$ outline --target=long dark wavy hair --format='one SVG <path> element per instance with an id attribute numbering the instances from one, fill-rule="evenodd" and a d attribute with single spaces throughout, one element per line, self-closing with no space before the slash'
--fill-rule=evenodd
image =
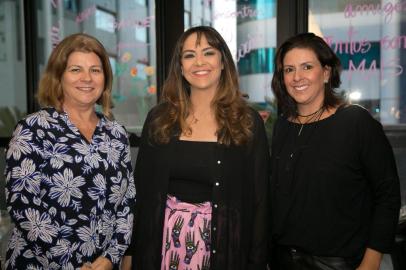
<path id="1" fill-rule="evenodd" d="M 295 101 L 288 93 L 284 82 L 283 61 L 287 53 L 291 50 L 295 48 L 309 49 L 313 51 L 317 57 L 322 67 L 330 67 L 330 76 L 328 81 L 325 85 L 325 91 L 323 107 L 325 108 L 334 107 L 344 102 L 343 97 L 335 91 L 341 84 L 340 76 L 341 70 L 341 64 L 339 59 L 325 41 L 321 38 L 312 33 L 303 33 L 292 37 L 285 41 L 278 49 L 274 61 L 275 72 L 274 72 L 272 80 L 272 88 L 277 100 L 278 107 L 286 117 L 297 117 L 297 105 Z"/>
<path id="2" fill-rule="evenodd" d="M 220 51 L 222 62 L 224 67 L 221 72 L 220 80 L 218 88 L 212 102 L 218 127 L 217 132 L 218 143 L 226 145 L 241 145 L 247 143 L 252 136 L 251 128 L 253 124 L 253 120 L 248 106 L 239 89 L 238 74 L 231 53 L 224 40 L 221 36 L 214 28 L 206 26 L 198 26 L 189 29 L 183 33 L 177 42 L 172 57 L 169 69 L 169 74 L 163 86 L 162 94 L 160 100 L 155 116 L 150 124 L 149 133 L 150 137 L 155 143 L 164 144 L 168 143 L 172 136 L 180 136 L 182 132 L 190 133 L 191 129 L 186 120 L 191 111 L 190 91 L 190 87 L 188 83 L 182 75 L 181 68 L 181 56 L 185 40 L 193 34 L 197 35 L 197 44 L 199 44 L 203 35 L 210 46 Z"/>

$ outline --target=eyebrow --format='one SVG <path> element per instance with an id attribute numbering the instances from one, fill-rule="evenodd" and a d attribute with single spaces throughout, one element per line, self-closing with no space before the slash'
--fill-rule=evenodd
<path id="1" fill-rule="evenodd" d="M 299 65 L 314 64 L 315 61 L 306 61 L 304 62 L 299 64 Z M 295 66 L 292 64 L 284 64 L 283 66 L 285 67 L 286 66 Z"/>
<path id="2" fill-rule="evenodd" d="M 74 67 L 84 67 L 82 65 L 74 64 L 70 65 L 67 65 L 67 68 Z M 104 66 L 100 65 L 93 65 L 89 67 L 91 68 L 98 67 L 102 68 Z"/>
<path id="3" fill-rule="evenodd" d="M 182 54 L 188 52 L 193 52 L 193 53 L 197 51 L 190 49 L 188 50 L 186 50 L 182 51 Z M 214 49 L 216 48 L 209 46 L 211 47 L 207 47 L 203 49 L 202 50 L 202 51 L 206 51 L 209 50 Z"/>

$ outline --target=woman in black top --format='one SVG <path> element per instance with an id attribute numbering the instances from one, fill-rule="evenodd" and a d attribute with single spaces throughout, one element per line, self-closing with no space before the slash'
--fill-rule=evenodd
<path id="1" fill-rule="evenodd" d="M 397 223 L 400 204 L 399 182 L 393 152 L 380 123 L 371 117 L 367 111 L 359 106 L 346 104 L 334 90 L 340 85 L 340 63 L 338 58 L 323 40 L 310 32 L 290 38 L 278 49 L 275 59 L 275 71 L 272 84 L 278 105 L 282 112 L 274 127 L 271 162 L 272 232 L 273 255 L 271 259 L 272 269 L 379 269 L 382 254 L 389 251 L 393 243 Z"/>
<path id="2" fill-rule="evenodd" d="M 267 199 L 269 154 L 263 122 L 258 113 L 248 107 L 239 90 L 237 72 L 229 50 L 223 38 L 211 27 L 200 26 L 188 29 L 180 38 L 176 46 L 170 68 L 169 75 L 164 86 L 160 104 L 151 110 L 144 125 L 139 153 L 137 159 L 135 173 L 137 195 L 135 225 L 132 244 L 127 253 L 132 257 L 132 267 L 137 270 L 178 269 L 233 269 L 266 269 L 267 251 L 267 216 L 269 212 Z M 130 261 L 128 256 L 123 264 Z"/>

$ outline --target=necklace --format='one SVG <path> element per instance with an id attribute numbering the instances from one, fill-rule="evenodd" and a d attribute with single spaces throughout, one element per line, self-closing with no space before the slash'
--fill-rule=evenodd
<path id="1" fill-rule="evenodd" d="M 319 108 L 319 109 L 312 113 L 305 115 L 299 114 L 297 111 L 297 115 L 301 117 L 306 117 L 304 118 L 309 117 L 316 114 L 323 109 L 323 106 Z"/>
<path id="2" fill-rule="evenodd" d="M 192 125 L 197 123 L 197 122 L 200 120 L 196 118 L 193 112 L 191 122 Z"/>
<path id="3" fill-rule="evenodd" d="M 197 124 L 200 120 L 204 119 L 203 120 L 208 118 L 208 116 L 209 118 L 211 113 L 212 112 L 208 111 L 202 113 L 197 117 L 196 118 L 195 112 L 192 111 L 191 114 L 190 124 L 192 125 Z"/>
<path id="4" fill-rule="evenodd" d="M 300 136 L 303 129 L 304 125 L 310 123 L 310 122 L 314 122 L 318 121 L 321 117 L 324 111 L 324 106 L 317 110 L 317 111 L 306 116 L 301 116 L 303 115 L 298 114 L 298 117 L 296 118 L 300 125 L 301 125 L 297 136 Z M 299 116 L 301 117 L 308 118 L 306 121 L 302 122 L 300 120 Z"/>

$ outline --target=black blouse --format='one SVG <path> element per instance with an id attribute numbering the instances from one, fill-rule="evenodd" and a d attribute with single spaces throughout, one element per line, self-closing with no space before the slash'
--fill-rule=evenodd
<path id="1" fill-rule="evenodd" d="M 170 165 L 170 169 L 168 193 L 185 202 L 192 203 L 199 203 L 211 201 L 212 195 L 213 177 L 209 165 L 214 162 L 215 147 L 216 143 L 214 142 L 202 142 L 179 140 L 175 142 L 174 151 Z"/>
<path id="2" fill-rule="evenodd" d="M 252 131 L 254 138 L 245 146 L 226 146 L 216 143 L 214 149 L 214 159 L 209 165 L 212 176 L 212 184 L 211 200 L 213 207 L 211 229 L 212 233 L 211 262 L 211 269 L 227 270 L 266 269 L 267 253 L 268 214 L 269 216 L 268 189 L 269 179 L 268 175 L 269 151 L 263 121 L 256 111 L 251 110 L 254 122 Z M 135 223 L 132 243 L 126 254 L 133 256 L 133 269 L 142 270 L 155 270 L 160 268 L 164 209 L 169 184 L 170 172 L 170 164 L 174 154 L 174 146 L 178 139 L 174 138 L 170 143 L 163 145 L 152 144 L 148 139 L 149 124 L 160 112 L 160 107 L 165 105 L 158 105 L 148 115 L 143 129 L 140 147 L 136 163 L 135 178 L 137 194 Z"/>
<path id="3" fill-rule="evenodd" d="M 305 125 L 300 135 L 298 135 L 301 125 L 293 123 L 282 117 L 276 122 L 272 144 L 272 169 L 271 186 L 272 208 L 272 234 L 274 243 L 300 248 L 312 254 L 321 256 L 362 257 L 367 247 L 386 253 L 390 250 L 394 240 L 400 205 L 400 196 L 399 181 L 393 152 L 380 123 L 373 119 L 365 109 L 353 105 L 341 108 L 333 115 L 320 121 Z"/>

